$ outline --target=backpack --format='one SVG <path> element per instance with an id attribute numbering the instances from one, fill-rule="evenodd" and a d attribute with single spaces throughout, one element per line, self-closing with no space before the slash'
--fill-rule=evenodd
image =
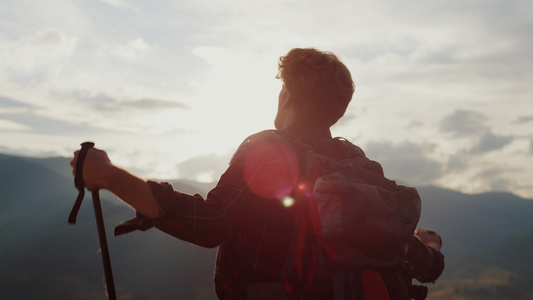
<path id="1" fill-rule="evenodd" d="M 299 183 L 293 190 L 297 211 L 290 248 L 287 255 L 280 285 L 262 284 L 252 286 L 248 291 L 248 299 L 364 299 L 363 290 L 366 291 L 364 274 L 371 272 L 376 273 L 390 284 L 377 288 L 388 294 L 400 292 L 390 290 L 391 282 L 402 285 L 399 289 L 406 291 L 411 282 L 405 257 L 408 244 L 412 237 L 420 217 L 421 201 L 416 188 L 399 185 L 383 176 L 381 166 L 376 162 L 369 160 L 361 149 L 344 139 L 336 138 L 336 143 L 343 143 L 349 158 L 342 159 L 325 156 L 315 152 L 296 136 L 277 132 L 281 139 L 299 154 L 303 175 Z M 410 295 L 399 295 L 392 299 L 411 299 Z"/>

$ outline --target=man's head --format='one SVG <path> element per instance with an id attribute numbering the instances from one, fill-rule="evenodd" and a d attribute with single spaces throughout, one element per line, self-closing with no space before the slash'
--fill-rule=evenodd
<path id="1" fill-rule="evenodd" d="M 296 47 L 280 58 L 278 64 L 278 73 L 276 77 L 282 81 L 290 103 L 295 111 L 295 121 L 314 127 L 329 127 L 336 123 L 344 114 L 348 105 L 352 98 L 355 88 L 350 72 L 335 54 L 310 48 L 303 49 Z"/>

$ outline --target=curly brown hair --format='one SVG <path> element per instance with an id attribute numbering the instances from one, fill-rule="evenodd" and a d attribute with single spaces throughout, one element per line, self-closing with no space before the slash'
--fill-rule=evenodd
<path id="1" fill-rule="evenodd" d="M 281 80 L 297 107 L 299 121 L 320 126 L 325 126 L 329 127 L 336 123 L 344 114 L 355 90 L 355 86 L 349 70 L 336 55 L 330 52 L 318 50 L 314 48 L 294 48 L 285 55 L 279 58 L 277 78 Z"/>

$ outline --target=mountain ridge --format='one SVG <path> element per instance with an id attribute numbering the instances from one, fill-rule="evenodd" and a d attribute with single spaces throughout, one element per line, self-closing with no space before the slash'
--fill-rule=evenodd
<path id="1" fill-rule="evenodd" d="M 68 158 L 32 158 L 0 154 L 0 268 L 0 298 L 4 299 L 105 299 L 102 284 L 103 272 L 99 255 L 95 223 L 89 195 L 84 199 L 76 226 L 67 226 L 67 218 L 77 195 Z M 510 293 L 509 286 L 515 291 L 522 291 L 532 283 L 524 279 L 531 274 L 519 266 L 533 265 L 527 254 L 531 248 L 522 249 L 522 244 L 533 245 L 533 201 L 508 193 L 467 194 L 430 186 L 418 187 L 423 202 L 420 226 L 434 228 L 443 238 L 443 252 L 446 257 L 447 266 L 442 278 L 432 289 L 431 299 L 450 299 L 449 293 L 462 293 L 468 299 L 486 299 L 475 293 L 488 293 L 483 288 L 488 277 L 492 280 L 490 294 Z M 155 229 L 144 232 L 134 232 L 125 236 L 113 237 L 111 233 L 115 225 L 134 216 L 134 212 L 108 192 L 102 191 L 101 196 L 117 290 L 120 299 L 215 299 L 212 278 L 216 249 L 205 249 L 173 238 Z M 168 180 L 180 191 L 206 195 L 211 184 L 196 184 L 192 181 Z M 524 291 L 513 299 L 529 299 Z M 473 293 L 471 287 L 477 287 Z"/>

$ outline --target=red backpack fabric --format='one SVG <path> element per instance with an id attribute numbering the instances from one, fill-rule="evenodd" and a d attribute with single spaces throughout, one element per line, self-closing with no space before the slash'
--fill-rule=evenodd
<path id="1" fill-rule="evenodd" d="M 304 175 L 293 191 L 297 212 L 291 245 L 288 252 L 282 277 L 281 286 L 263 285 L 273 295 L 263 298 L 256 296 L 265 294 L 257 285 L 249 290 L 248 299 L 348 299 L 381 300 L 411 299 L 404 297 L 391 297 L 390 292 L 382 277 L 382 270 L 398 267 L 404 263 L 408 246 L 420 217 L 421 203 L 418 193 L 415 188 L 399 185 L 383 176 L 382 169 L 378 163 L 368 159 L 360 148 L 343 139 L 337 139 L 336 143 L 343 143 L 348 155 L 344 158 L 329 157 L 315 152 L 308 146 L 299 140 L 298 136 L 277 132 L 273 133 L 278 135 L 280 141 L 293 148 L 300 158 Z"/>

